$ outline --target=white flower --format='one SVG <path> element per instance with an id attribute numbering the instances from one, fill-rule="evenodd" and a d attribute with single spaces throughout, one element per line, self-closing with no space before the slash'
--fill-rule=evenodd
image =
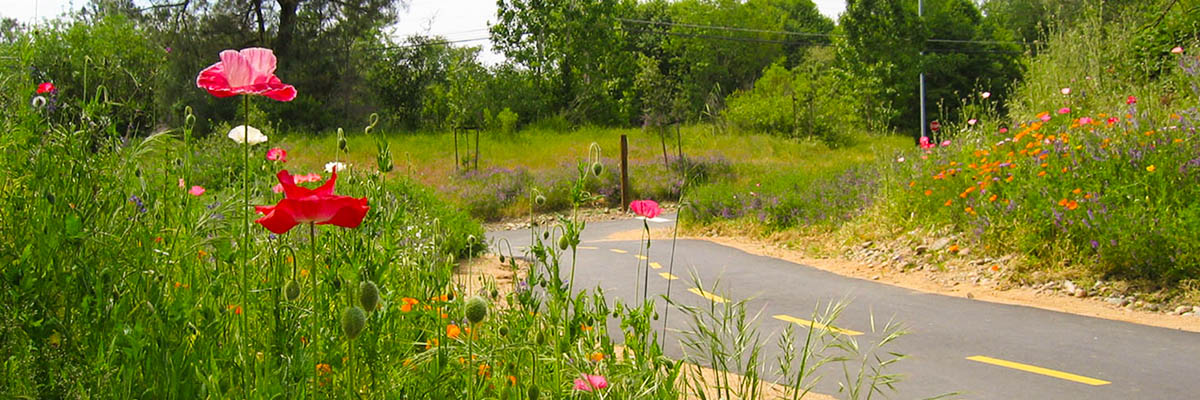
<path id="1" fill-rule="evenodd" d="M 47 103 L 47 99 L 45 97 L 41 96 L 36 96 L 32 99 L 31 106 L 35 108 L 40 108 L 44 107 Z"/>
<path id="2" fill-rule="evenodd" d="M 969 125 L 975 125 L 977 123 L 977 119 L 972 118 L 967 121 Z"/>
<path id="3" fill-rule="evenodd" d="M 239 125 L 230 130 L 227 136 L 231 139 L 238 143 L 248 143 L 251 145 L 267 142 L 269 138 L 258 129 L 251 126 Z"/>
<path id="4" fill-rule="evenodd" d="M 981 95 L 982 98 L 985 99 L 989 98 L 991 94 L 990 92 L 982 92 Z"/>
<path id="5" fill-rule="evenodd" d="M 1068 95 L 1071 93 L 1071 89 L 1068 87 L 1067 88 L 1063 88 L 1059 91 L 1064 95 Z"/>
<path id="6" fill-rule="evenodd" d="M 344 171 L 347 167 L 347 165 L 341 162 L 330 162 L 325 165 L 325 172 L 333 174 L 335 167 L 337 171 Z"/>

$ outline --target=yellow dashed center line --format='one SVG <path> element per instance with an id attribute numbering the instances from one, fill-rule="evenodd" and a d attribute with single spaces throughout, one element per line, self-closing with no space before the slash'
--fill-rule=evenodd
<path id="1" fill-rule="evenodd" d="M 662 265 L 656 262 L 650 262 L 649 265 L 651 268 L 656 269 L 661 269 L 662 267 Z"/>
<path id="2" fill-rule="evenodd" d="M 620 254 L 626 254 L 627 252 L 627 251 L 619 249 L 608 249 L 612 252 Z"/>
<path id="3" fill-rule="evenodd" d="M 1069 373 L 1016 362 L 1004 360 L 983 356 L 972 356 L 965 359 L 969 360 L 1009 368 L 1052 377 L 1095 386 L 1106 385 L 1112 382 Z"/>
<path id="4" fill-rule="evenodd" d="M 635 255 L 636 258 L 640 260 L 647 260 L 647 257 L 643 255 L 637 254 L 639 255 Z"/>
<path id="5" fill-rule="evenodd" d="M 797 324 L 806 327 L 825 330 L 836 333 L 839 333 L 852 336 L 861 335 L 864 333 L 856 331 L 829 326 L 816 322 L 781 314 L 772 316 L 776 319 Z"/>
<path id="6" fill-rule="evenodd" d="M 719 303 L 723 303 L 727 302 L 727 299 L 708 292 L 698 288 L 689 288 L 689 292 L 693 293 L 711 301 Z"/>
<path id="7" fill-rule="evenodd" d="M 597 247 L 589 246 L 579 246 L 576 248 L 584 250 L 595 250 L 599 249 Z"/>
<path id="8" fill-rule="evenodd" d="M 659 275 L 665 279 L 670 280 L 674 280 L 678 279 L 678 277 L 666 272 L 659 273 Z"/>

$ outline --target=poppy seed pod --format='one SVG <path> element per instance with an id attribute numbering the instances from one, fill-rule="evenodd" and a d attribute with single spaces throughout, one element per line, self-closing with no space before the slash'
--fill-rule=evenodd
<path id="1" fill-rule="evenodd" d="M 534 200 L 535 204 L 539 205 L 544 205 L 546 201 L 546 200 L 545 196 L 539 194 L 539 195 L 536 196 Z"/>
<path id="2" fill-rule="evenodd" d="M 380 298 L 378 286 L 373 282 L 368 280 L 362 282 L 360 285 L 360 290 L 359 299 L 363 309 L 369 312 L 372 312 L 377 309 Z"/>
<path id="3" fill-rule="evenodd" d="M 366 323 L 366 314 L 360 307 L 351 307 L 344 312 L 342 316 L 341 323 L 343 331 L 347 338 L 353 340 L 360 334 L 365 327 Z"/>
<path id="4" fill-rule="evenodd" d="M 488 310 L 488 305 L 487 300 L 479 296 L 471 296 L 466 303 L 466 318 L 473 324 L 479 323 L 481 321 L 486 317 Z"/>
<path id="5" fill-rule="evenodd" d="M 599 177 L 602 173 L 604 169 L 603 166 L 600 162 L 594 162 L 591 166 L 591 170 L 594 176 Z"/>
<path id="6" fill-rule="evenodd" d="M 285 298 L 289 301 L 294 301 L 299 297 L 300 293 L 300 288 L 298 283 L 294 280 L 290 280 L 284 287 L 284 292 Z"/>
<path id="7" fill-rule="evenodd" d="M 535 385 L 531 386 L 528 391 L 527 396 L 529 400 L 537 400 L 539 397 L 539 387 Z"/>

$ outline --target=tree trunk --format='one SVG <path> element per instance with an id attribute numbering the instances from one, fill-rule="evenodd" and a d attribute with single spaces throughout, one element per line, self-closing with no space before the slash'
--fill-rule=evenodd
<path id="1" fill-rule="evenodd" d="M 259 46 L 266 46 L 267 43 L 265 39 L 265 22 L 262 8 L 263 6 L 263 0 L 255 0 L 255 12 L 257 20 L 259 39 Z"/>
<path id="2" fill-rule="evenodd" d="M 660 142 L 662 147 L 662 151 L 664 159 L 664 165 L 669 171 L 669 162 L 667 150 L 665 143 L 665 138 L 666 134 L 661 126 L 657 128 L 659 129 L 658 135 L 660 138 Z"/>
<path id="3" fill-rule="evenodd" d="M 291 44 L 296 28 L 296 24 L 297 10 L 301 0 L 277 0 L 280 7 L 279 16 L 279 31 L 274 44 L 274 51 L 280 59 L 289 54 Z"/>

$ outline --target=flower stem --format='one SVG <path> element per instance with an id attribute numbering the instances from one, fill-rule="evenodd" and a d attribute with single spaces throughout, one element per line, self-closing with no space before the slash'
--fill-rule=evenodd
<path id="1" fill-rule="evenodd" d="M 248 287 L 247 270 L 249 246 L 249 194 L 248 184 L 249 152 L 250 145 L 248 132 L 249 122 L 249 96 L 243 96 L 246 123 L 244 130 L 243 143 L 244 151 L 242 176 L 244 205 L 243 210 L 243 231 L 241 247 L 241 307 L 245 310 L 241 316 L 241 335 L 239 335 L 239 353 L 243 358 L 246 352 L 245 337 L 247 333 L 246 324 L 250 308 L 247 302 L 248 294 Z M 243 385 L 248 389 L 246 378 L 247 365 L 243 362 Z"/>
<path id="2" fill-rule="evenodd" d="M 317 257 L 315 241 L 315 224 L 310 221 L 310 253 L 311 257 L 310 278 L 311 308 L 312 306 L 309 325 L 309 338 L 308 342 L 309 352 L 309 356 L 312 361 L 313 383 L 313 388 L 309 395 L 310 399 L 315 397 L 319 378 L 316 374 L 317 359 L 315 355 L 317 331 L 316 317 L 317 307 L 317 287 L 316 283 L 317 275 Z"/>

